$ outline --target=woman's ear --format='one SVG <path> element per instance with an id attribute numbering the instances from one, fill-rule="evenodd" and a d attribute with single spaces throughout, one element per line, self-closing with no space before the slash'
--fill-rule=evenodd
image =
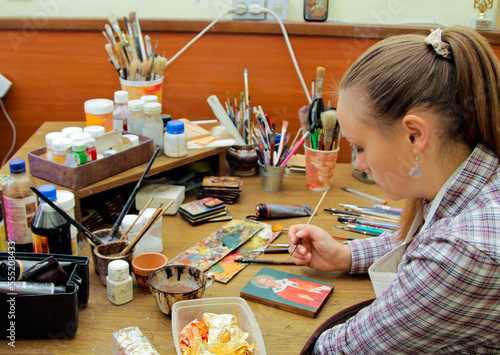
<path id="1" fill-rule="evenodd" d="M 411 150 L 412 150 L 414 154 L 420 155 L 429 142 L 430 138 L 430 128 L 428 119 L 422 115 L 414 114 L 410 114 L 403 117 L 402 123 L 406 138 L 407 142 L 412 146 Z"/>

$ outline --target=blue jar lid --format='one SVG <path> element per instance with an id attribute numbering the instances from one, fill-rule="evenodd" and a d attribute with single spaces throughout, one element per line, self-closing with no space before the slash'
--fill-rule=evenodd
<path id="1" fill-rule="evenodd" d="M 54 185 L 46 184 L 48 185 L 43 185 L 39 188 L 39 192 L 49 199 L 51 201 L 56 201 L 57 197 L 56 187 Z M 45 202 L 41 199 L 40 200 L 41 202 Z"/>
<path id="2" fill-rule="evenodd" d="M 172 120 L 174 121 L 169 121 L 167 124 L 167 133 L 172 134 L 179 134 L 184 133 L 184 124 L 182 121 L 176 120 Z"/>
<path id="3" fill-rule="evenodd" d="M 9 163 L 10 172 L 13 174 L 18 174 L 23 173 L 26 171 L 26 167 L 25 162 L 24 160 L 20 158 L 15 158 L 17 159 L 12 159 Z"/>

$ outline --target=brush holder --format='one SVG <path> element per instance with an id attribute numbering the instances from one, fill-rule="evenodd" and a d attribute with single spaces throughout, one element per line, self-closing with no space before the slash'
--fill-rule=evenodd
<path id="1" fill-rule="evenodd" d="M 163 81 L 164 77 L 153 80 L 149 81 L 135 81 L 127 80 L 120 78 L 121 90 L 127 91 L 129 95 L 129 100 L 134 100 L 139 99 L 143 96 L 148 95 L 154 95 L 158 97 L 158 102 L 161 103 L 162 101 L 162 91 Z"/>

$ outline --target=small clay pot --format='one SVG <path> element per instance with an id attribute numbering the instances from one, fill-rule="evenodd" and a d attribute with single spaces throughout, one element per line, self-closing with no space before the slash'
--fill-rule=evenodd
<path id="1" fill-rule="evenodd" d="M 106 287 L 106 277 L 108 274 L 108 264 L 115 260 L 126 260 L 129 264 L 129 273 L 131 273 L 131 261 L 133 257 L 133 249 L 123 256 L 118 255 L 125 249 L 129 242 L 122 241 L 120 242 L 112 242 L 104 244 L 99 245 L 95 247 L 94 251 L 97 261 L 99 271 L 99 275 L 102 283 Z"/>
<path id="2" fill-rule="evenodd" d="M 165 266 L 168 262 L 168 258 L 161 253 L 151 252 L 147 252 L 138 255 L 132 259 L 132 270 L 136 278 L 138 286 L 142 291 L 146 292 L 150 292 L 149 277 L 153 271 L 157 269 Z"/>
<path id="3" fill-rule="evenodd" d="M 254 148 L 250 145 L 235 145 L 227 148 L 227 160 L 231 169 L 232 174 L 238 176 L 252 176 L 258 173 L 258 156 Z"/>

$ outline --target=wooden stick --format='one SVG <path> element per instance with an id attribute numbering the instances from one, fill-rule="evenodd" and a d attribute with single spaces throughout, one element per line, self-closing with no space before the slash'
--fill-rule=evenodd
<path id="1" fill-rule="evenodd" d="M 328 191 L 327 189 L 323 194 L 314 211 L 306 224 L 306 226 L 310 224 L 320 206 L 322 202 Z M 287 260 L 288 260 L 291 258 L 297 247 L 301 242 L 303 240 L 299 239 L 298 239 L 294 246 L 294 247 Z"/>
<path id="2" fill-rule="evenodd" d="M 162 207 L 157 208 L 151 217 L 146 223 L 146 224 L 136 236 L 129 244 L 119 255 L 123 256 L 129 253 L 146 233 L 162 216 L 167 209 L 172 205 L 173 205 L 174 201 L 172 201 L 163 209 L 160 208 Z"/>
<path id="3" fill-rule="evenodd" d="M 130 231 L 134 226 L 140 218 L 144 212 L 148 207 L 154 199 L 152 196 L 145 206 L 140 212 L 136 218 L 130 226 L 126 231 L 120 238 L 119 241 L 123 241 L 126 237 Z M 162 206 L 162 204 L 159 205 Z"/>

